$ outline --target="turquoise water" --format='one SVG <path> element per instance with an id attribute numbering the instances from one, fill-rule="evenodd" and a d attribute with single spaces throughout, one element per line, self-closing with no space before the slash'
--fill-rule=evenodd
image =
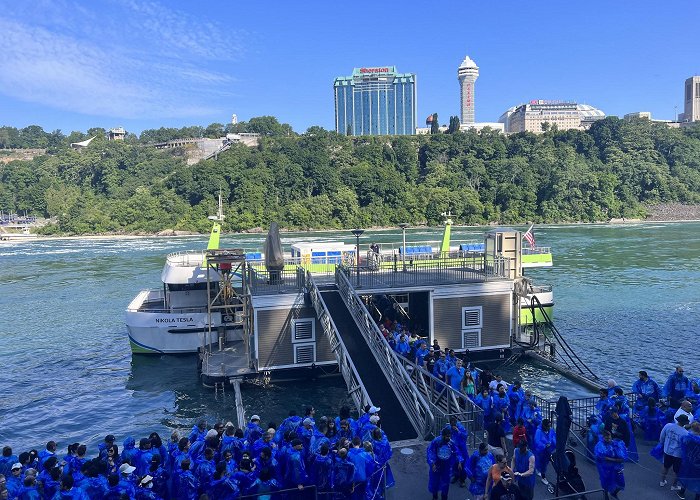
<path id="1" fill-rule="evenodd" d="M 205 247 L 205 237 L 177 238 L 77 239 L 0 244 L 0 364 L 4 376 L 0 420 L 0 444 L 21 448 L 43 446 L 48 439 L 57 439 L 60 446 L 76 441 L 94 444 L 110 431 L 120 439 L 129 434 L 139 437 L 155 429 L 165 435 L 173 429 L 188 428 L 202 414 L 211 421 L 234 419 L 232 391 L 219 396 L 199 385 L 194 357 L 131 357 L 123 320 L 124 308 L 141 288 L 157 287 L 165 253 Z M 661 382 L 677 362 L 684 362 L 687 374 L 700 377 L 700 357 L 696 351 L 700 316 L 700 223 L 659 224 L 535 227 L 538 244 L 553 247 L 555 268 L 529 270 L 536 281 L 555 285 L 555 323 L 583 359 L 604 379 L 611 378 L 628 387 L 639 369 L 646 369 Z M 264 420 L 280 420 L 289 409 L 314 404 L 319 414 L 334 412 L 346 399 L 343 381 L 336 378 L 301 384 L 281 384 L 243 389 L 247 414 L 260 413 Z M 585 392 L 546 369 L 520 364 L 504 372 L 511 377 L 517 374 L 539 394 L 550 397 L 562 390 L 575 396 Z M 300 233 L 283 235 L 284 246 L 299 240 L 342 239 L 351 244 L 356 240 L 348 233 Z M 224 236 L 222 246 L 260 248 L 265 235 Z M 480 241 L 486 228 L 453 228 L 453 243 Z M 362 244 L 398 242 L 401 231 L 366 232 Z M 408 229 L 407 244 L 440 239 L 441 230 Z"/>

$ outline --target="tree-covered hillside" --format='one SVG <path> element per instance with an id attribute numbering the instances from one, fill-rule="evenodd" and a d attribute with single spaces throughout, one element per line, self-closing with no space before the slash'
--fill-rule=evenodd
<path id="1" fill-rule="evenodd" d="M 187 166 L 178 150 L 155 150 L 138 141 L 110 142 L 99 138 L 80 153 L 55 143 L 53 153 L 30 161 L 14 161 L 0 167 L 0 210 L 25 211 L 59 221 L 44 231 L 66 233 L 153 232 L 166 228 L 206 231 L 209 225 L 205 216 L 215 213 L 218 193 L 222 191 L 227 217 L 225 231 L 268 226 L 272 220 L 287 228 L 340 228 L 396 225 L 400 222 L 440 224 L 442 212 L 450 210 L 459 224 L 579 221 L 593 221 L 644 215 L 645 205 L 660 202 L 700 203 L 700 126 L 676 129 L 642 120 L 629 122 L 610 117 L 594 124 L 589 131 L 549 131 L 540 136 L 526 133 L 504 136 L 491 131 L 414 136 L 347 137 L 314 126 L 300 136 L 268 116 L 257 122 L 266 126 L 259 147 L 236 146 L 216 159 Z M 143 132 L 153 140 L 161 137 L 154 131 Z"/>

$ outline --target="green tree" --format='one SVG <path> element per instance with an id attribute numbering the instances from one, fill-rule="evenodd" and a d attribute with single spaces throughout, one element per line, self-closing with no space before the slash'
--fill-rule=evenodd
<path id="1" fill-rule="evenodd" d="M 433 134 L 438 134 L 439 132 L 438 114 L 437 113 L 433 113 L 432 117 L 430 133 Z"/>

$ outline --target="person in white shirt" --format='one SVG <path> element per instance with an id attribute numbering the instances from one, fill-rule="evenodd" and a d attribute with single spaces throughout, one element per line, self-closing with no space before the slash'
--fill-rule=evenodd
<path id="1" fill-rule="evenodd" d="M 694 420 L 694 417 L 692 413 L 692 403 L 687 400 L 681 401 L 681 405 L 675 414 L 673 419 L 677 419 L 678 416 L 682 414 L 688 416 L 688 424 L 692 424 Z"/>

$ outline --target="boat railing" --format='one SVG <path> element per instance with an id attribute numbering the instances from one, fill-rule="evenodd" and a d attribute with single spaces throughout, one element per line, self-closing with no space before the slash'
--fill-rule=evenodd
<path id="1" fill-rule="evenodd" d="M 375 322 L 365 307 L 361 299 L 356 293 L 342 269 L 338 268 L 336 272 L 336 283 L 342 298 L 356 322 L 359 329 L 396 394 L 417 433 L 423 437 L 427 437 L 434 433 L 435 419 L 430 405 L 412 381 L 394 350 L 389 347 Z"/>
<path id="2" fill-rule="evenodd" d="M 537 247 L 531 248 L 527 247 L 523 247 L 522 250 L 522 254 L 525 255 L 549 254 L 551 254 L 551 247 Z"/>
<path id="3" fill-rule="evenodd" d="M 306 288 L 308 292 L 319 321 L 330 343 L 332 352 L 334 353 L 338 362 L 339 369 L 345 381 L 348 388 L 348 393 L 353 400 L 355 406 L 359 413 L 367 405 L 372 405 L 372 402 L 354 364 L 350 357 L 334 322 L 310 272 L 307 271 L 305 276 L 306 280 Z"/>
<path id="4" fill-rule="evenodd" d="M 552 292 L 553 288 L 552 285 L 543 284 L 539 284 L 537 285 L 530 285 L 529 290 L 531 290 L 533 294 L 534 293 L 545 293 Z"/>
<path id="5" fill-rule="evenodd" d="M 202 265 L 204 258 L 204 251 L 198 250 L 188 250 L 186 251 L 180 251 L 171 253 L 167 255 L 166 259 L 169 264 L 176 266 L 184 266 L 186 267 Z"/>
<path id="6" fill-rule="evenodd" d="M 512 259 L 505 257 L 496 257 L 485 262 L 483 255 L 473 253 L 462 257 L 446 260 L 437 259 L 433 260 L 419 260 L 413 259 L 395 260 L 389 265 L 384 265 L 370 259 L 361 261 L 359 268 L 354 264 L 338 266 L 353 281 L 355 288 L 366 288 L 408 286 L 416 286 L 432 284 L 449 284 L 469 282 L 479 282 L 504 279 L 510 279 L 510 272 L 512 264 Z"/>

